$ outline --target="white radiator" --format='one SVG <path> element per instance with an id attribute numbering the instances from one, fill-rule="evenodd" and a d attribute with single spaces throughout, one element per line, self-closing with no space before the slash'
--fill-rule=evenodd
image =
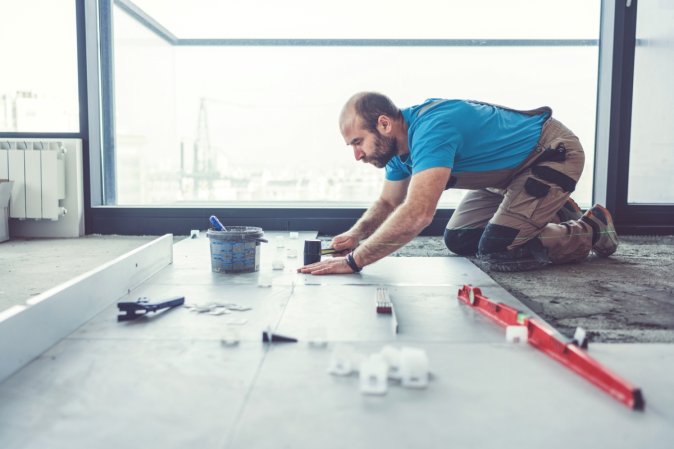
<path id="1" fill-rule="evenodd" d="M 75 237 L 83 234 L 82 188 L 81 173 L 81 141 L 77 139 L 0 139 L 0 179 L 14 180 L 9 206 L 10 229 L 10 237 Z"/>
<path id="2" fill-rule="evenodd" d="M 43 219 L 56 220 L 67 212 L 62 203 L 66 196 L 65 179 L 65 163 L 66 149 L 62 141 L 15 140 L 13 141 L 0 141 L 0 179 L 7 179 L 14 182 L 10 198 L 9 213 L 10 218 L 27 219 Z"/>

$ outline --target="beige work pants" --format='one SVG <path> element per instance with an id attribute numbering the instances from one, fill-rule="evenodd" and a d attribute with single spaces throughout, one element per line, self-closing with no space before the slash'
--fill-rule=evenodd
<path id="1" fill-rule="evenodd" d="M 456 209 L 447 226 L 447 232 L 484 229 L 478 241 L 478 255 L 487 255 L 494 252 L 514 250 L 535 238 L 540 239 L 552 264 L 577 261 L 586 258 L 592 247 L 592 230 L 586 223 L 574 220 L 560 223 L 557 213 L 569 197 L 583 170 L 584 152 L 579 140 L 570 130 L 557 120 L 550 118 L 544 123 L 540 139 L 534 151 L 542 154 L 546 148 L 566 148 L 565 160 L 538 162 L 532 156 L 530 165 L 519 168 L 504 188 L 482 188 L 469 191 Z"/>

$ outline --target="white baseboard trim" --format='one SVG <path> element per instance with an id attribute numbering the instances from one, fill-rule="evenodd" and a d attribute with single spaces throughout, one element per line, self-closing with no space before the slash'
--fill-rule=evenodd
<path id="1" fill-rule="evenodd" d="M 28 300 L 25 305 L 17 305 L 0 313 L 0 383 L 48 349 L 69 335 L 86 322 L 121 297 L 125 295 L 163 268 L 172 263 L 173 235 L 167 234 L 89 272 L 75 278 Z"/>

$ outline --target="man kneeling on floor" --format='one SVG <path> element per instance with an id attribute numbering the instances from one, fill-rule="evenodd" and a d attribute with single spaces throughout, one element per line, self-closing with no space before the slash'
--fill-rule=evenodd
<path id="1" fill-rule="evenodd" d="M 387 97 L 378 93 L 364 92 L 352 96 L 345 105 L 340 116 L 340 129 L 347 145 L 352 147 L 355 159 L 385 169 L 385 182 L 380 196 L 351 229 L 333 238 L 331 247 L 348 254 L 301 267 L 298 271 L 312 274 L 353 273 L 393 252 L 408 243 L 430 224 L 443 191 L 449 188 L 469 189 L 447 224 L 444 239 L 449 250 L 463 256 L 475 256 L 485 268 L 497 271 L 518 271 L 584 260 L 592 249 L 598 256 L 607 257 L 616 252 L 618 240 L 609 211 L 601 205 L 595 205 L 584 214 L 570 197 L 583 170 L 584 152 L 578 138 L 553 116 L 550 107 L 521 111 L 486 103 L 462 100 L 430 99 L 419 105 L 400 109 Z"/>

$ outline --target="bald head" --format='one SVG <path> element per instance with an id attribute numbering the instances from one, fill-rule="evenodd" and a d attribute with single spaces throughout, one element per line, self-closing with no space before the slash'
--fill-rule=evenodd
<path id="1" fill-rule="evenodd" d="M 402 114 L 398 108 L 387 96 L 374 92 L 361 92 L 355 94 L 347 101 L 342 110 L 340 116 L 340 129 L 357 125 L 371 132 L 376 132 L 378 120 L 382 114 L 394 120 L 401 118 Z"/>

